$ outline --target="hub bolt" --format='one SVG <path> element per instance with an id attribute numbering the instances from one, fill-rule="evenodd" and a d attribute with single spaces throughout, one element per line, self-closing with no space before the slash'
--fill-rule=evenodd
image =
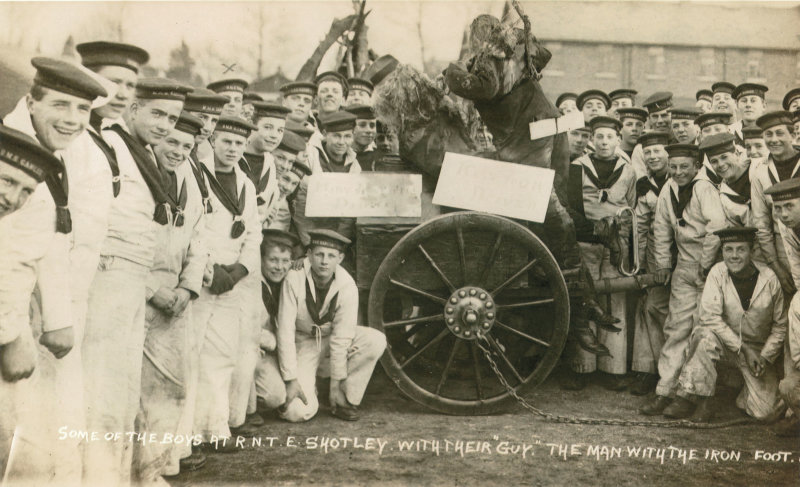
<path id="1" fill-rule="evenodd" d="M 475 312 L 471 311 L 466 313 L 465 318 L 464 318 L 467 323 L 471 324 L 477 322 L 478 318 L 477 314 Z"/>
<path id="2" fill-rule="evenodd" d="M 485 306 L 487 308 L 491 308 L 493 307 L 493 303 L 490 301 L 488 301 Z"/>
<path id="3" fill-rule="evenodd" d="M 454 295 L 450 300 L 451 303 L 455 304 L 459 301 L 458 300 Z"/>
<path id="4" fill-rule="evenodd" d="M 453 329 L 453 330 L 455 333 L 459 333 L 461 332 L 461 328 L 459 326 L 455 326 Z"/>
<path id="5" fill-rule="evenodd" d="M 464 336 L 468 337 L 472 334 L 470 330 L 466 330 L 465 332 L 464 330 Z"/>
<path id="6" fill-rule="evenodd" d="M 481 300 L 485 300 L 487 296 L 486 297 L 486 293 L 481 293 L 479 296 L 479 297 Z"/>
<path id="7" fill-rule="evenodd" d="M 484 329 L 488 329 L 490 328 L 490 324 L 488 322 L 484 322 L 482 326 L 483 326 Z"/>
<path id="8" fill-rule="evenodd" d="M 465 291 L 462 290 L 458 292 L 459 297 L 463 298 L 463 297 L 467 296 L 466 295 Z"/>
<path id="9" fill-rule="evenodd" d="M 476 294 L 476 290 L 472 289 L 469 290 L 469 295 L 472 296 L 474 296 Z"/>
<path id="10" fill-rule="evenodd" d="M 447 307 L 446 309 L 446 313 L 450 314 L 454 312 L 454 308 L 450 307 Z"/>
<path id="11" fill-rule="evenodd" d="M 454 323 L 454 319 L 452 318 L 448 318 L 447 321 L 448 324 L 452 325 Z"/>
<path id="12" fill-rule="evenodd" d="M 489 319 L 493 319 L 495 314 L 490 312 L 486 314 L 487 318 Z"/>

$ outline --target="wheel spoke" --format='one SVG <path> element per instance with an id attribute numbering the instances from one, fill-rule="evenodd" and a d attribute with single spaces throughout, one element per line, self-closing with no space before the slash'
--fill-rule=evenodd
<path id="1" fill-rule="evenodd" d="M 404 337 L 405 339 L 409 339 L 421 329 L 422 329 L 423 325 L 423 324 L 419 323 L 421 324 L 416 324 L 412 326 L 407 330 L 404 333 Z"/>
<path id="2" fill-rule="evenodd" d="M 455 292 L 456 288 L 449 280 L 441 269 L 421 244 L 417 247 L 430 265 L 438 275 L 445 285 L 447 286 L 451 293 Z"/>
<path id="3" fill-rule="evenodd" d="M 506 310 L 525 307 L 539 306 L 539 305 L 555 303 L 553 298 L 549 298 L 545 299 L 523 302 L 518 303 L 502 304 L 497 304 L 497 310 Z"/>
<path id="4" fill-rule="evenodd" d="M 431 300 L 441 304 L 446 304 L 446 299 L 440 297 L 427 292 L 402 282 L 398 281 L 394 279 L 389 279 L 390 283 L 398 287 L 425 297 Z"/>
<path id="5" fill-rule="evenodd" d="M 383 328 L 388 328 L 407 325 L 411 324 L 426 323 L 436 321 L 442 319 L 442 313 L 435 315 L 424 316 L 405 319 L 387 322 L 383 324 Z"/>
<path id="6" fill-rule="evenodd" d="M 481 379 L 480 366 L 478 358 L 477 348 L 474 342 L 470 342 L 471 353 L 473 360 L 475 376 L 475 382 L 477 395 L 479 400 L 483 399 L 482 381 Z"/>
<path id="7" fill-rule="evenodd" d="M 441 390 L 444 385 L 446 381 L 451 367 L 460 345 L 462 344 L 462 340 L 457 338 L 453 346 L 445 367 L 441 375 L 440 380 L 436 387 L 435 394 L 439 395 Z"/>
<path id="8" fill-rule="evenodd" d="M 493 246 L 491 250 L 489 258 L 481 274 L 478 282 L 482 283 L 486 282 L 486 278 L 487 278 L 490 271 L 495 262 L 500 246 L 501 246 L 503 234 L 502 233 L 498 233 Z"/>
<path id="9" fill-rule="evenodd" d="M 502 292 L 504 289 L 512 283 L 524 273 L 536 264 L 537 258 L 530 261 L 516 272 L 513 275 L 500 285 L 489 293 L 496 298 L 498 294 Z"/>
<path id="10" fill-rule="evenodd" d="M 466 273 L 467 273 L 466 261 L 465 252 L 465 245 L 463 233 L 462 228 L 458 227 L 456 231 L 457 242 L 459 254 L 459 258 L 461 274 L 461 280 L 462 286 L 466 285 L 467 279 Z"/>
<path id="11" fill-rule="evenodd" d="M 502 358 L 505 363 L 511 370 L 520 383 L 524 383 L 524 380 L 516 369 L 511 363 L 505 354 L 495 340 L 491 336 L 487 334 L 486 337 L 492 347 L 498 355 Z"/>
<path id="12" fill-rule="evenodd" d="M 506 325 L 499 321 L 495 321 L 495 325 L 501 328 L 509 331 L 530 341 L 537 343 L 546 347 L 550 347 L 550 344 L 546 342 L 525 333 L 510 326 Z"/>
<path id="13" fill-rule="evenodd" d="M 404 368 L 410 363 L 431 347 L 439 342 L 447 336 L 450 332 L 446 327 L 442 332 L 421 348 L 417 350 L 414 354 L 403 362 L 400 367 Z"/>

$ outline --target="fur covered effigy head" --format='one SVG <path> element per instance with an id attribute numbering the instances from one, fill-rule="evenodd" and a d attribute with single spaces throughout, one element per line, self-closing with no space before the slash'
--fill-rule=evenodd
<path id="1" fill-rule="evenodd" d="M 445 152 L 472 154 L 476 152 L 476 147 L 470 136 L 474 125 L 480 124 L 479 117 L 471 104 L 447 95 L 444 90 L 444 82 L 438 83 L 409 65 L 399 65 L 375 90 L 373 107 L 380 121 L 393 128 L 398 134 L 401 155 L 412 162 L 427 174 L 438 176 Z"/>
<path id="2" fill-rule="evenodd" d="M 525 49 L 525 31 L 507 22 L 502 22 L 494 16 L 485 14 L 477 16 L 470 25 L 469 42 L 469 48 L 473 56 L 481 55 L 488 55 L 499 59 L 523 61 Z M 528 52 L 529 60 L 538 72 L 542 71 L 550 61 L 552 54 L 531 34 L 528 39 Z"/>

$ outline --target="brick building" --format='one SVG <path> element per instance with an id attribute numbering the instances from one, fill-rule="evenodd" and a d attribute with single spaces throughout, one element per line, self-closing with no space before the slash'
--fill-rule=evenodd
<path id="1" fill-rule="evenodd" d="M 783 96 L 791 87 L 800 86 L 800 6 L 759 2 L 738 4 L 629 2 L 523 2 L 523 8 L 531 17 L 534 33 L 553 52 L 553 58 L 544 73 L 543 88 L 551 99 L 566 91 L 579 92 L 593 87 L 607 91 L 628 86 L 639 91 L 637 104 L 654 91 L 667 90 L 674 92 L 678 103 L 693 103 L 695 92 L 721 79 L 736 84 L 747 81 L 768 84 L 767 102 L 770 108 L 778 109 Z"/>

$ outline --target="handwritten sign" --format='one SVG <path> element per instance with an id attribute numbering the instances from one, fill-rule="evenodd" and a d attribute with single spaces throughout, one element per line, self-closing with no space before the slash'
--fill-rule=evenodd
<path id="1" fill-rule="evenodd" d="M 451 153 L 446 153 L 432 203 L 439 205 L 486 212 L 513 218 L 543 223 L 550 196 L 554 177 L 553 170 Z"/>
<path id="2" fill-rule="evenodd" d="M 533 122 L 529 124 L 531 140 L 535 140 L 541 138 L 581 128 L 585 126 L 583 113 L 579 111 L 574 111 L 557 118 L 546 119 Z"/>
<path id="3" fill-rule="evenodd" d="M 373 173 L 349 174 L 323 173 L 313 175 L 309 178 L 308 195 L 306 205 L 306 216 L 313 217 L 419 217 L 421 213 L 422 180 L 419 174 Z"/>

